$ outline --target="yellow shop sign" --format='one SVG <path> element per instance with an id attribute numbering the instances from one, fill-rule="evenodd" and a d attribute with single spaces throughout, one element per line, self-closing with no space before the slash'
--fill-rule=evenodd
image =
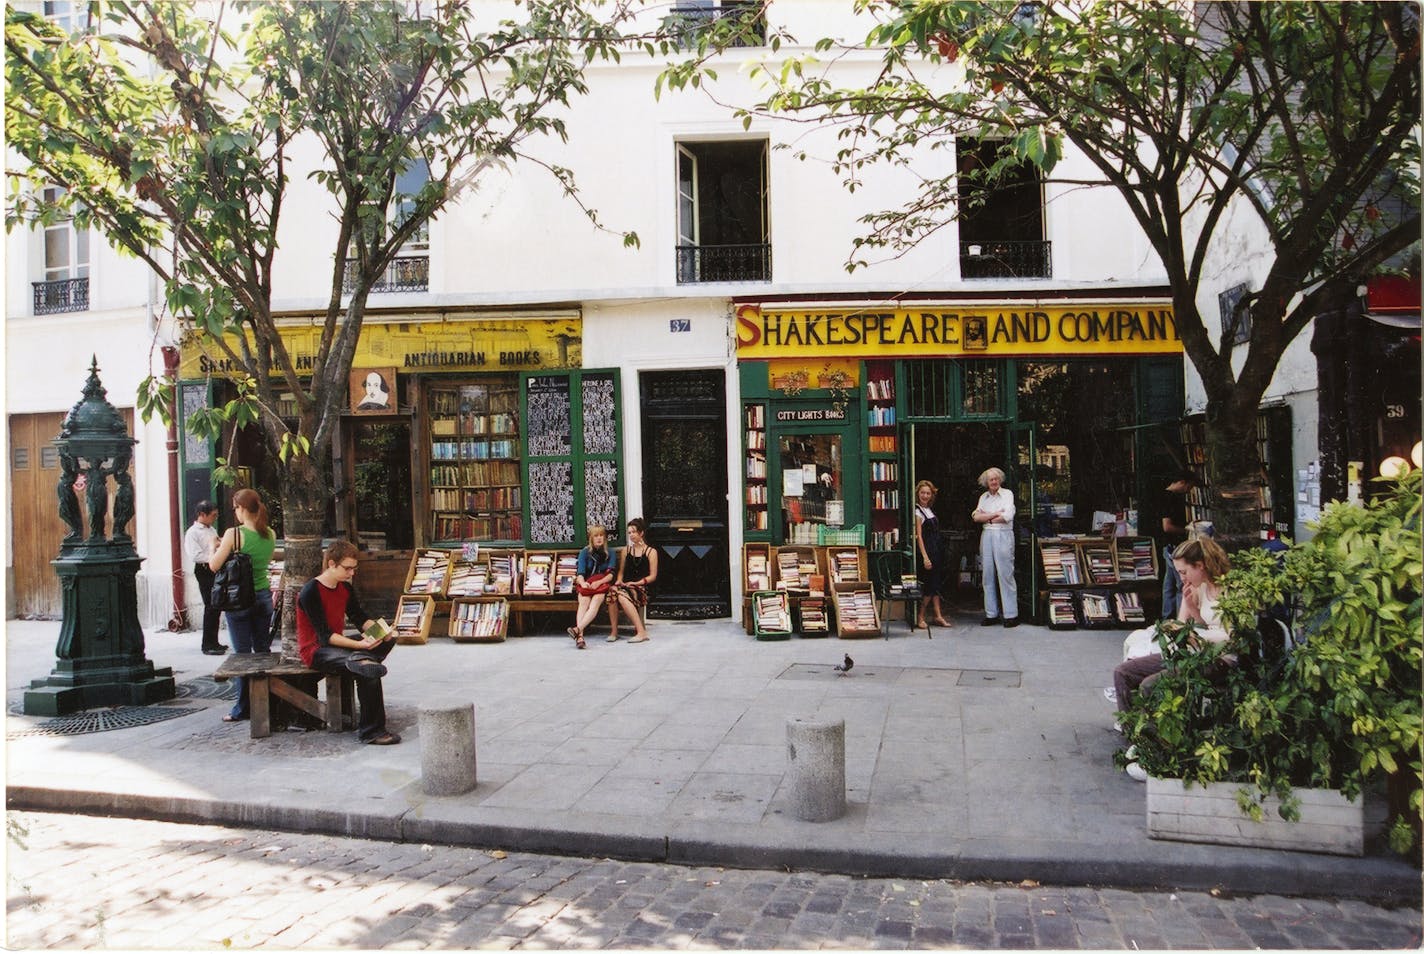
<path id="1" fill-rule="evenodd" d="M 737 353 L 741 359 L 842 356 L 869 357 L 979 357 L 1171 354 L 1183 352 L 1171 307 L 1163 301 L 1111 304 L 1097 303 L 1038 309 L 1014 304 L 974 304 L 886 310 L 808 310 L 743 305 L 736 314 Z"/>
<path id="2" fill-rule="evenodd" d="M 580 367 L 582 320 L 578 314 L 556 317 L 494 317 L 451 314 L 425 320 L 364 322 L 353 359 L 352 367 L 394 367 L 400 374 L 448 371 L 501 371 Z M 312 371 L 322 331 L 315 319 L 308 323 L 280 325 L 279 331 L 300 375 Z M 231 362 L 210 345 L 204 349 L 202 339 L 195 336 L 184 342 L 180 371 L 182 378 L 198 378 L 232 371 Z M 236 338 L 229 339 L 236 351 Z"/>

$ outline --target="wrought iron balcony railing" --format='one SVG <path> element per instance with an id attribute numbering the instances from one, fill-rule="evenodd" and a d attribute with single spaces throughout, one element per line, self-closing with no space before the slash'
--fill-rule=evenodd
<path id="1" fill-rule="evenodd" d="M 370 293 L 407 292 L 416 292 L 427 291 L 429 287 L 429 256 L 404 256 L 393 259 L 387 267 L 384 274 L 371 286 Z M 354 289 L 356 260 L 347 258 L 343 281 L 343 291 L 348 294 Z"/>
<path id="2" fill-rule="evenodd" d="M 995 241 L 965 241 L 960 243 L 960 255 L 961 277 L 965 279 L 998 278 L 1052 278 L 1051 241 Z"/>
<path id="3" fill-rule="evenodd" d="M 40 315 L 79 311 L 87 311 L 89 307 L 89 277 L 33 282 L 33 315 Z"/>
<path id="4" fill-rule="evenodd" d="M 689 48 L 695 46 L 697 36 L 711 28 L 718 21 L 737 21 L 745 25 L 743 29 L 739 29 L 731 45 L 735 47 L 757 47 L 765 45 L 766 25 L 759 4 L 754 2 L 733 2 L 724 0 L 720 7 L 707 7 L 675 5 L 664 21 L 664 29 L 681 34 L 683 46 Z"/>
<path id="5" fill-rule="evenodd" d="M 677 274 L 679 284 L 717 282 L 754 281 L 769 281 L 771 277 L 771 246 L 767 244 L 744 245 L 677 245 Z"/>

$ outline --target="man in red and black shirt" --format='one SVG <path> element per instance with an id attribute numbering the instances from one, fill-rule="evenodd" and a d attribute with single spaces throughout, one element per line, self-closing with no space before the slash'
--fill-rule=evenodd
<path id="1" fill-rule="evenodd" d="M 364 742 L 380 746 L 400 743 L 400 736 L 386 729 L 381 678 L 388 672 L 382 661 L 396 644 L 392 633 L 383 638 L 365 636 L 364 631 L 374 623 L 359 605 L 350 582 L 359 564 L 359 549 L 349 542 L 339 539 L 324 552 L 324 570 L 303 587 L 298 596 L 296 622 L 299 652 L 305 665 L 320 672 L 331 674 L 354 673 L 359 707 L 359 738 Z M 360 628 L 358 636 L 346 636 L 341 632 L 347 620 Z"/>

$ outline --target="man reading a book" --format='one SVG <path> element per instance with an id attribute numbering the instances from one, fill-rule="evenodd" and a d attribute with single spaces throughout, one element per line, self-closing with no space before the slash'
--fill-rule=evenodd
<path id="1" fill-rule="evenodd" d="M 299 652 L 305 665 L 320 672 L 338 675 L 349 672 L 354 674 L 359 708 L 359 737 L 362 742 L 378 745 L 392 745 L 400 742 L 400 736 L 386 729 L 381 678 L 388 672 L 382 661 L 395 645 L 394 635 L 386 621 L 370 619 L 357 601 L 351 582 L 359 563 L 359 550 L 351 542 L 339 540 L 329 546 L 325 553 L 323 570 L 303 587 L 298 596 L 296 622 Z M 345 636 L 342 631 L 347 620 L 360 628 L 357 636 Z"/>

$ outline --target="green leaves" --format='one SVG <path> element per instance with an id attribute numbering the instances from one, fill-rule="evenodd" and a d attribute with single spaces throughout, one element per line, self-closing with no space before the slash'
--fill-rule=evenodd
<path id="1" fill-rule="evenodd" d="M 1372 778 L 1407 773 L 1413 812 L 1418 819 L 1424 718 L 1420 696 L 1424 627 L 1421 623 L 1421 471 L 1415 470 L 1397 480 L 1367 505 L 1331 504 L 1324 509 L 1311 541 L 1290 548 L 1281 561 L 1262 550 L 1243 550 L 1233 555 L 1233 569 L 1224 577 L 1220 607 L 1234 633 L 1230 646 L 1246 663 L 1223 674 L 1212 672 L 1206 653 L 1178 657 L 1148 697 L 1135 703 L 1125 722 L 1128 739 L 1138 745 L 1141 762 L 1151 774 L 1208 781 L 1239 781 L 1254 786 L 1253 804 L 1268 793 L 1281 794 L 1293 786 L 1337 787 L 1353 798 Z M 1296 634 L 1305 641 L 1278 663 L 1252 664 L 1253 658 L 1271 647 L 1258 643 L 1257 613 L 1296 599 Z M 1398 818 L 1391 830 L 1392 844 L 1408 848 L 1413 829 Z M 1174 646 L 1179 636 L 1164 636 Z"/>

